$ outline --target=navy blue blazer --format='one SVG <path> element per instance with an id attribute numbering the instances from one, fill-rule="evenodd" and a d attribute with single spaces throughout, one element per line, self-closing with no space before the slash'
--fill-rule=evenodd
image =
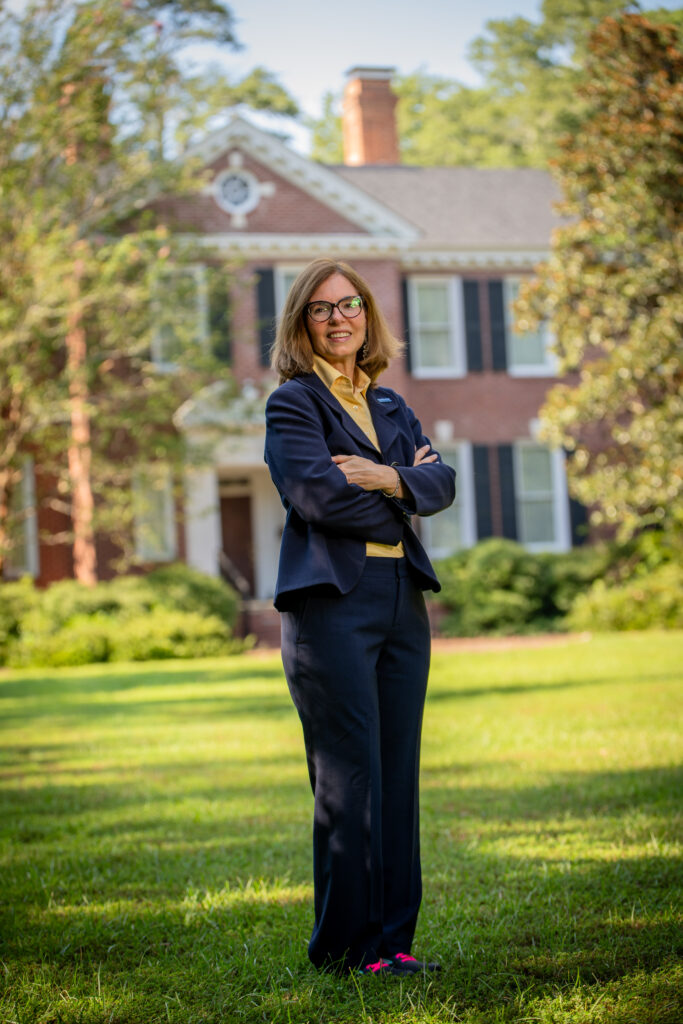
<path id="1" fill-rule="evenodd" d="M 367 541 L 393 545 L 402 540 L 413 577 L 421 589 L 441 590 L 427 555 L 410 524 L 410 515 L 431 515 L 451 505 L 455 495 L 455 471 L 440 460 L 414 467 L 415 449 L 429 444 L 415 415 L 398 393 L 379 386 L 367 390 L 367 399 L 381 452 L 377 449 L 314 372 L 286 381 L 270 395 L 266 408 L 265 460 L 287 513 L 280 553 L 280 562 L 274 602 L 279 611 L 288 608 L 294 593 L 324 584 L 345 595 L 357 584 L 365 564 Z M 349 482 L 330 456 L 355 455 L 396 466 L 409 495 L 402 500 L 388 498 L 380 491 L 367 491 Z"/>

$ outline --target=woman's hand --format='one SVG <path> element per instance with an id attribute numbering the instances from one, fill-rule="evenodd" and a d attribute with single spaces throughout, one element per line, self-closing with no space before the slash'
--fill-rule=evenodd
<path id="1" fill-rule="evenodd" d="M 437 460 L 437 455 L 433 454 L 428 456 L 425 454 L 430 451 L 430 445 L 426 445 L 417 450 L 416 448 L 413 466 L 415 467 L 424 463 L 430 463 Z"/>
<path id="2" fill-rule="evenodd" d="M 395 487 L 397 472 L 395 468 L 358 456 L 344 455 L 332 456 L 332 460 L 344 474 L 348 483 L 355 484 L 365 490 L 370 491 L 383 489 L 392 491 Z"/>
<path id="3" fill-rule="evenodd" d="M 359 456 L 338 455 L 332 457 L 332 460 L 344 474 L 348 483 L 354 484 L 367 491 L 382 490 L 393 496 L 401 498 L 405 496 L 405 491 L 397 469 L 393 466 L 387 466 Z M 413 466 L 430 463 L 437 460 L 437 454 L 427 455 L 431 448 L 427 445 L 415 450 Z"/>

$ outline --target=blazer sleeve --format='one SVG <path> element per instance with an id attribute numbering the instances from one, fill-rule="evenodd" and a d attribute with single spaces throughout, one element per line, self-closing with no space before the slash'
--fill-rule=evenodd
<path id="1" fill-rule="evenodd" d="M 341 470 L 333 463 L 324 438 L 320 416 L 313 402 L 296 390 L 285 385 L 277 389 L 269 398 L 266 408 L 266 440 L 265 457 L 274 483 L 286 503 L 292 506 L 304 521 L 331 535 L 355 537 L 380 543 L 397 544 L 402 537 L 403 521 L 401 511 L 376 492 L 366 491 L 354 484 L 349 484 Z"/>
<path id="2" fill-rule="evenodd" d="M 438 455 L 436 462 L 422 464 L 418 466 L 395 466 L 412 499 L 396 502 L 402 509 L 423 516 L 433 515 L 451 505 L 455 497 L 455 470 L 443 462 L 440 455 L 432 449 L 430 440 L 423 433 L 421 425 L 413 411 L 398 394 L 397 396 L 414 440 L 415 449 L 427 445 L 430 449 L 429 453 Z"/>

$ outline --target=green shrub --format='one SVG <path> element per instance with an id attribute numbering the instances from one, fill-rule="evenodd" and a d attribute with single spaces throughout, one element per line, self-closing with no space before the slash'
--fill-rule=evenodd
<path id="1" fill-rule="evenodd" d="M 514 541 L 498 538 L 490 538 L 441 562 L 438 566 L 438 574 L 443 586 L 437 601 L 446 608 L 441 630 L 447 635 L 463 636 L 519 634 L 564 628 L 563 618 L 576 596 L 605 571 L 611 555 L 606 547 L 577 549 L 567 554 L 532 554 Z"/>
<path id="2" fill-rule="evenodd" d="M 449 609 L 441 626 L 447 635 L 469 636 L 484 633 L 510 633 L 523 632 L 542 613 L 545 569 L 540 562 L 513 541 L 493 538 L 482 542 L 470 549 L 460 552 L 440 564 L 437 570 L 443 587 L 438 601 Z"/>
<path id="3" fill-rule="evenodd" d="M 76 580 L 64 580 L 54 583 L 42 592 L 38 612 L 50 622 L 55 631 L 80 616 L 109 615 L 132 617 L 142 614 L 155 605 L 154 590 L 148 586 L 144 576 L 128 576 L 100 583 L 92 587 L 85 586 Z"/>
<path id="4" fill-rule="evenodd" d="M 182 564 L 178 563 L 156 569 L 144 578 L 155 599 L 155 604 L 183 611 L 215 616 L 230 626 L 234 626 L 239 612 L 239 598 L 234 589 L 220 579 L 207 575 Z"/>
<path id="5" fill-rule="evenodd" d="M 588 592 L 577 597 L 567 617 L 568 627 L 577 630 L 617 631 L 657 628 L 672 629 L 683 628 L 683 566 L 674 562 L 665 562 L 648 574 L 636 575 L 624 583 L 610 586 L 603 580 L 596 580 Z"/>
<path id="6" fill-rule="evenodd" d="M 43 620 L 33 620 L 34 626 L 29 630 L 22 630 L 21 638 L 9 646 L 7 661 L 11 667 L 42 666 L 58 667 L 79 665 L 108 661 L 110 657 L 110 635 L 122 626 L 116 621 L 99 614 L 94 616 L 77 615 L 66 625 L 55 631 L 35 627 Z"/>
<path id="7" fill-rule="evenodd" d="M 584 546 L 561 554 L 541 554 L 537 556 L 546 563 L 547 567 L 549 588 L 546 597 L 548 615 L 552 617 L 566 614 L 579 594 L 584 593 L 589 586 L 607 572 L 615 556 L 612 546 L 605 544 L 591 546 Z"/>
<path id="8" fill-rule="evenodd" d="M 86 587 L 74 580 L 61 581 L 41 592 L 33 589 L 30 583 L 4 585 L 21 589 L 8 592 L 7 598 L 0 596 L 0 641 L 4 635 L 4 646 L 0 645 L 0 658 L 14 666 L 42 665 L 49 666 L 75 665 L 93 662 L 179 657 L 184 658 L 225 654 L 246 648 L 246 642 L 232 638 L 232 629 L 239 610 L 238 596 L 227 584 L 182 565 L 170 565 L 143 576 L 128 576 Z"/>
<path id="9" fill-rule="evenodd" d="M 182 564 L 172 564 L 155 570 L 147 575 L 123 576 L 108 582 L 102 582 L 93 587 L 86 587 L 74 580 L 66 580 L 55 583 L 43 592 L 40 604 L 41 611 L 58 627 L 67 623 L 79 615 L 113 614 L 127 618 L 134 618 L 156 607 L 160 607 L 217 616 L 231 626 L 235 623 L 239 608 L 238 597 L 231 587 L 219 579 L 210 577 Z"/>
<path id="10" fill-rule="evenodd" d="M 233 638 L 229 627 L 216 616 L 205 616 L 195 612 L 171 611 L 158 607 L 143 618 L 129 621 L 110 638 L 112 661 L 137 661 L 153 659 L 202 657 L 222 655 L 245 649 L 244 642 Z"/>
<path id="11" fill-rule="evenodd" d="M 4 663 L 9 646 L 19 636 L 22 620 L 38 602 L 39 596 L 30 578 L 26 577 L 16 582 L 0 582 L 0 665 Z"/>

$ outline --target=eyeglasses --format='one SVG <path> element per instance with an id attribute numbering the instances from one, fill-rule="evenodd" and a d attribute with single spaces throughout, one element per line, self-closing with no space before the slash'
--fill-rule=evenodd
<path id="1" fill-rule="evenodd" d="M 342 298 L 338 303 L 333 303 L 326 301 L 309 302 L 304 308 L 308 316 L 315 322 L 324 322 L 330 319 L 335 308 L 337 308 L 342 316 L 346 318 L 355 318 L 360 314 L 363 308 L 363 298 L 359 295 L 355 295 Z"/>

